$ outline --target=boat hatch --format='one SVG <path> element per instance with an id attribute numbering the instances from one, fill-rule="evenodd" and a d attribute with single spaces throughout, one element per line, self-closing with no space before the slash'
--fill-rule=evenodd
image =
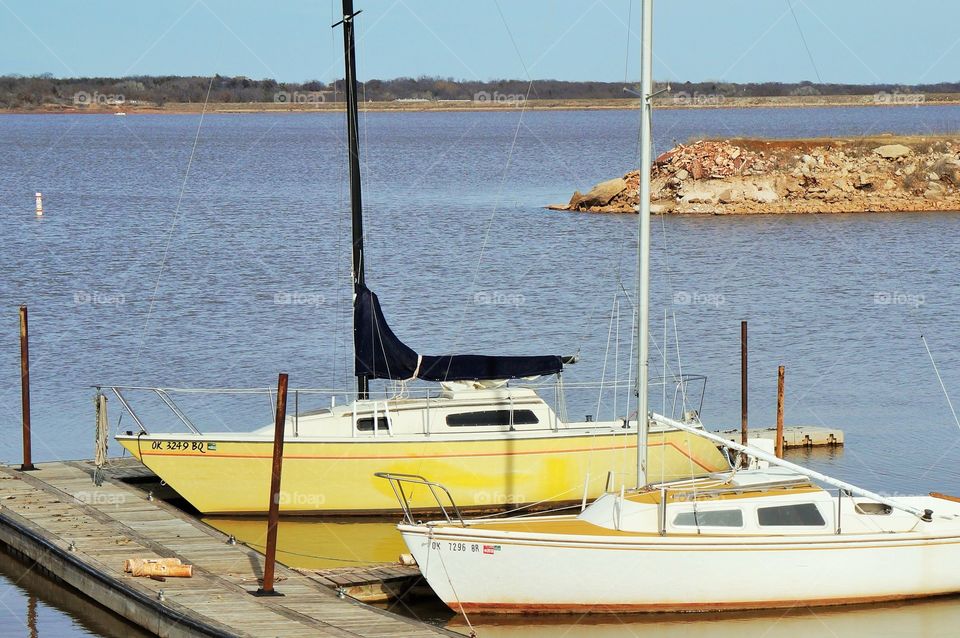
<path id="1" fill-rule="evenodd" d="M 822 526 L 826 524 L 818 507 L 813 502 L 787 505 L 764 507 L 757 508 L 758 521 L 761 526 Z"/>
<path id="2" fill-rule="evenodd" d="M 730 509 L 707 511 L 692 510 L 678 513 L 673 521 L 673 525 L 677 527 L 743 527 L 743 515 L 742 510 L 738 509 Z"/>

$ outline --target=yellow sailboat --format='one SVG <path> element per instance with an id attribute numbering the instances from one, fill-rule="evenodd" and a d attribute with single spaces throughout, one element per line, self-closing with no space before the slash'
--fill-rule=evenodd
<path id="1" fill-rule="evenodd" d="M 354 335 L 356 394 L 352 403 L 287 417 L 280 508 L 285 514 L 365 514 L 395 511 L 399 508 L 390 487 L 372 476 L 377 472 L 426 474 L 455 489 L 465 510 L 496 510 L 521 506 L 547 507 L 595 499 L 609 486 L 631 480 L 627 475 L 636 465 L 637 420 L 626 417 L 611 421 L 567 422 L 531 388 L 512 385 L 511 380 L 557 375 L 577 357 L 545 356 L 423 355 L 406 346 L 389 328 L 376 295 L 366 285 L 359 152 L 353 0 L 343 0 L 343 19 L 353 243 Z M 271 468 L 273 425 L 247 433 L 202 432 L 173 401 L 171 391 L 150 387 L 188 431 L 156 431 L 137 416 L 120 386 L 111 388 L 139 428 L 116 437 L 123 446 L 204 514 L 259 514 L 267 511 Z M 651 433 L 651 462 L 657 474 L 670 479 L 688 475 L 692 465 L 705 472 L 728 469 L 728 460 L 715 446 L 666 428 Z M 440 384 L 440 389 L 412 399 L 405 383 L 414 379 Z M 409 493 L 414 509 L 435 507 L 428 493 Z M 397 392 L 388 389 L 375 397 L 370 388 L 372 378 L 395 383 Z M 698 415 L 681 404 L 680 411 L 688 423 L 699 425 Z"/>
<path id="2" fill-rule="evenodd" d="M 449 383 L 430 397 L 359 400 L 343 406 L 287 417 L 280 502 L 281 511 L 290 514 L 373 514 L 399 511 L 396 499 L 388 484 L 374 478 L 374 472 L 410 473 L 438 477 L 457 494 L 458 502 L 465 510 L 490 511 L 532 504 L 542 508 L 596 498 L 612 485 L 633 480 L 636 464 L 636 420 L 565 423 L 533 389 L 522 387 L 484 387 L 479 384 Z M 118 435 L 117 441 L 204 514 L 259 514 L 266 511 L 271 469 L 273 425 L 249 433 L 201 432 L 152 432 L 131 412 L 143 429 Z M 650 432 L 650 467 L 654 475 L 672 479 L 690 475 L 691 467 L 707 473 L 729 468 L 727 459 L 713 444 L 666 427 Z M 436 510 L 435 502 L 429 492 L 410 493 L 414 509 Z M 122 388 L 114 388 L 123 403 L 132 409 Z M 690 423 L 698 423 L 695 412 L 690 413 Z"/>

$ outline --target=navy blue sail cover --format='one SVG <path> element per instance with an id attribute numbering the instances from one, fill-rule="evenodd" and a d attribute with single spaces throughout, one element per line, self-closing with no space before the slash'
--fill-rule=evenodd
<path id="1" fill-rule="evenodd" d="M 509 379 L 554 374 L 562 371 L 564 360 L 559 356 L 506 356 L 466 355 L 420 356 L 397 337 L 386 322 L 377 295 L 364 286 L 357 286 L 354 310 L 355 375 L 371 378 L 402 380 L 416 378 L 435 382 L 465 380 Z"/>

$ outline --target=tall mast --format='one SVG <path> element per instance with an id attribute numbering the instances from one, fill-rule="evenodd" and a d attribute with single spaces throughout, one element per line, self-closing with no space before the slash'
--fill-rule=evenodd
<path id="1" fill-rule="evenodd" d="M 643 487 L 648 483 L 647 468 L 648 455 L 647 444 L 649 423 L 648 412 L 649 342 L 648 338 L 649 306 L 650 204 L 650 179 L 652 159 L 652 51 L 652 24 L 653 0 L 642 0 L 641 59 L 641 122 L 639 138 L 640 156 L 638 196 L 639 200 L 639 216 L 637 280 L 638 319 L 637 323 L 638 361 L 637 394 L 638 398 L 637 487 Z"/>
<path id="2" fill-rule="evenodd" d="M 354 287 L 354 304 L 360 287 L 365 286 L 363 243 L 363 230 L 361 180 L 359 157 L 358 109 L 354 25 L 354 17 L 360 12 L 354 12 L 352 0 L 342 0 L 342 19 L 343 31 L 345 74 L 345 89 L 347 112 L 347 127 L 349 150 L 349 172 L 352 221 L 352 272 Z M 357 376 L 357 399 L 364 399 L 368 398 L 369 380 L 364 376 Z M 354 324 L 354 332 L 358 328 Z"/>

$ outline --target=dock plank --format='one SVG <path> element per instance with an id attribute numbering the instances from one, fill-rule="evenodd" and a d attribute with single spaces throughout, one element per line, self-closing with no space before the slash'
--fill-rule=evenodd
<path id="1" fill-rule="evenodd" d="M 38 464 L 39 472 L 23 473 L 9 467 L 0 467 L 0 541 L 18 552 L 39 562 L 44 568 L 116 612 L 157 635 L 172 636 L 350 636 L 414 637 L 462 635 L 421 623 L 342 597 L 318 580 L 278 564 L 276 588 L 284 597 L 254 597 L 263 568 L 263 556 L 243 545 L 229 545 L 225 535 L 161 500 L 148 500 L 146 493 L 123 481 L 129 477 L 146 478 L 150 475 L 126 463 L 109 468 L 102 488 L 92 485 L 89 466 L 76 462 Z M 195 567 L 193 579 L 167 578 L 164 582 L 123 574 L 122 565 L 126 557 L 176 557 Z M 347 584 L 378 577 L 369 571 L 339 578 Z"/>

